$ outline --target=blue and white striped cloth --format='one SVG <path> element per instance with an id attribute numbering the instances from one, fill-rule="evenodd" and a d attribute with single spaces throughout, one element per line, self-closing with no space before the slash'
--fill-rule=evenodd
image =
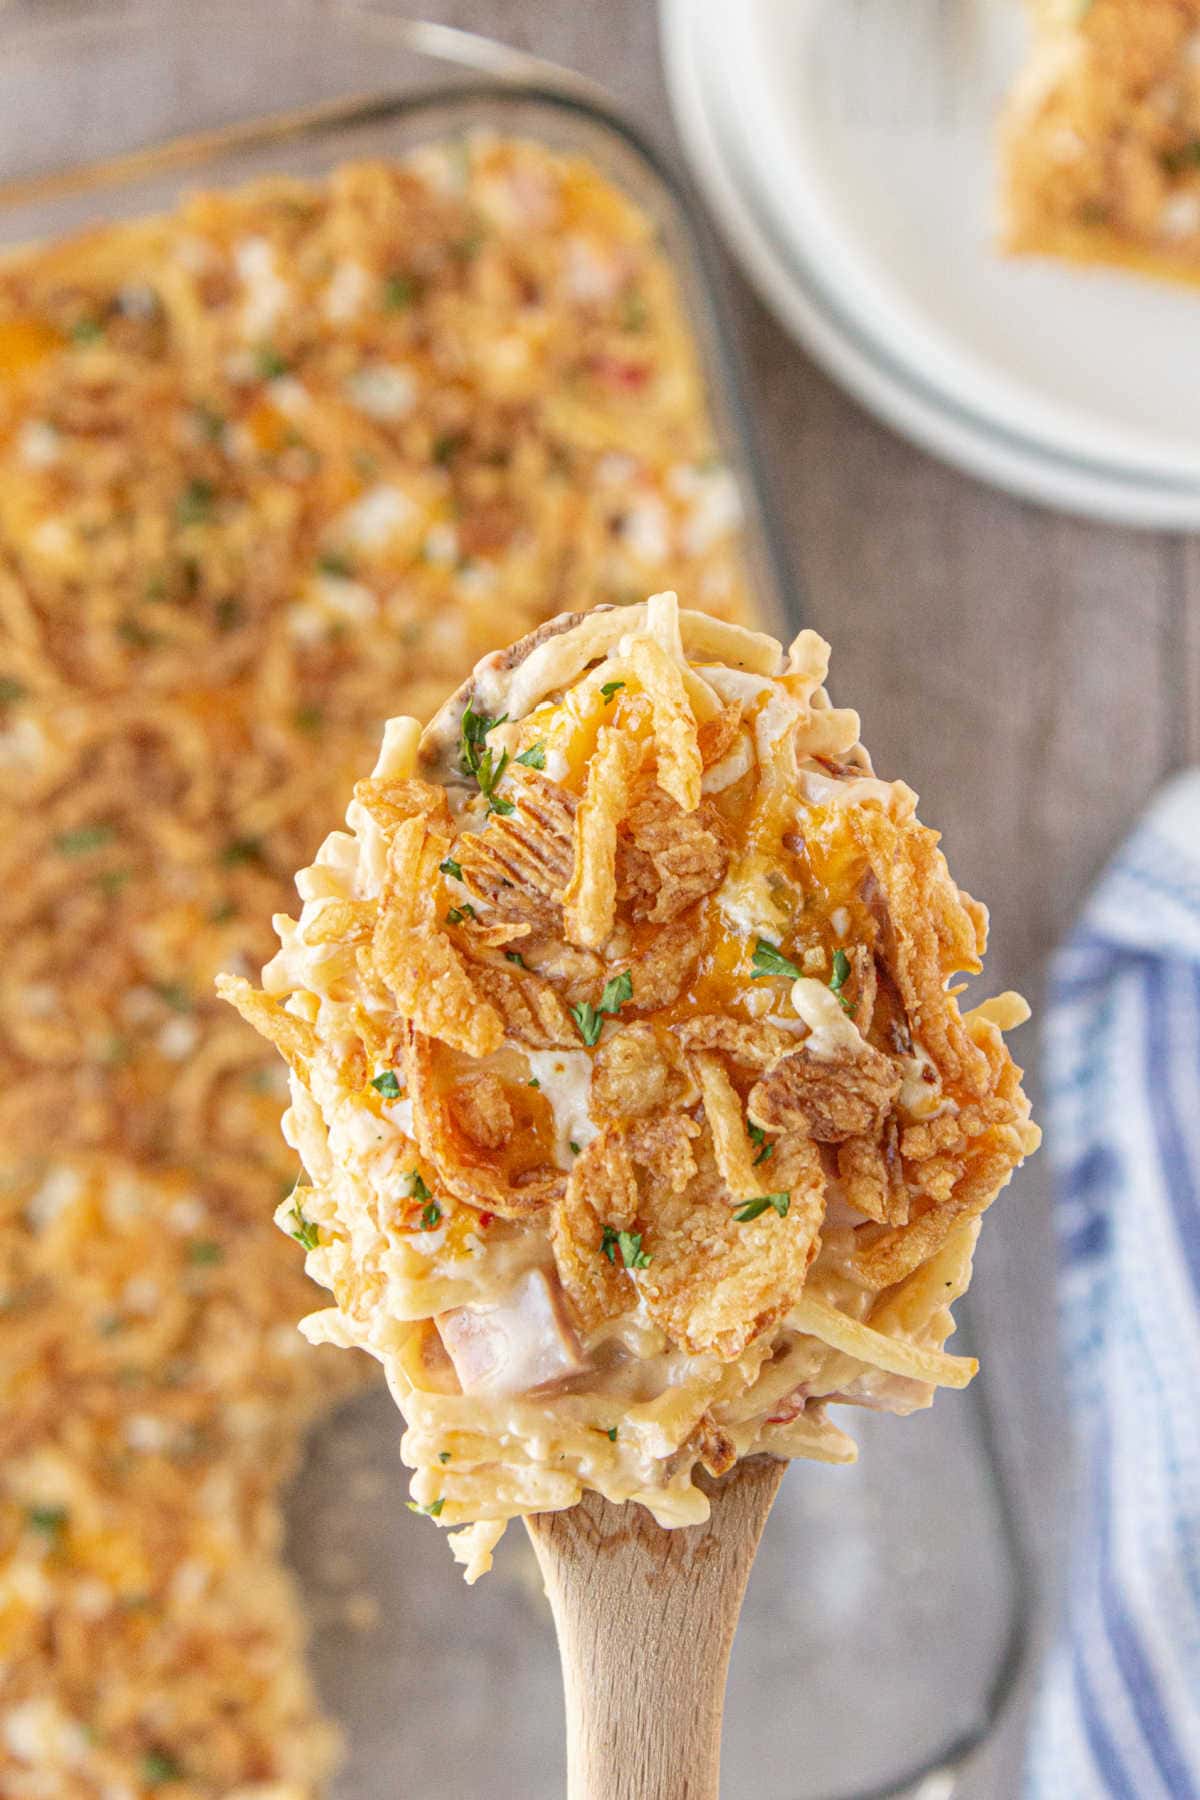
<path id="1" fill-rule="evenodd" d="M 1027 1775 L 1027 1800 L 1200 1800 L 1200 770 L 1172 781 L 1105 874 L 1071 939 L 1055 959 L 1045 1035 L 1047 1144 L 1057 1188 L 1061 1312 L 1071 1417 L 1076 1431 L 1080 1473 L 1064 1619 L 1046 1668 L 1035 1716 Z"/>

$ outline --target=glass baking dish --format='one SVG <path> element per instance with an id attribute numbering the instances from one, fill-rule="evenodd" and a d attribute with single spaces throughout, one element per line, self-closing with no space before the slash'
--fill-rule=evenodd
<path id="1" fill-rule="evenodd" d="M 652 216 L 675 268 L 705 373 L 716 433 L 742 491 L 746 561 L 763 624 L 787 637 L 802 623 L 799 605 L 760 475 L 708 237 L 683 184 L 622 121 L 580 95 L 523 85 L 450 87 L 352 12 L 284 3 L 269 13 L 218 3 L 193 19 L 176 6 L 96 13 L 53 4 L 0 18 L 0 246 L 51 238 L 95 221 L 165 209 L 190 185 L 229 186 L 271 171 L 318 177 L 345 159 L 387 157 L 482 126 L 588 156 Z M 731 1671 L 723 1785 L 728 1795 L 780 1800 L 902 1792 L 965 1793 L 957 1772 L 995 1722 L 1021 1660 L 1027 1614 L 1020 1548 L 997 1467 L 981 1384 L 908 1421 L 860 1415 L 861 1460 L 851 1471 L 796 1463 L 782 1489 L 753 1575 Z M 398 1419 L 387 1394 L 375 1388 L 341 1408 L 313 1433 L 289 1499 L 289 1557 L 310 1606 L 313 1669 L 325 1703 L 346 1732 L 347 1758 L 333 1791 L 339 1800 L 385 1800 L 403 1769 L 405 1791 L 426 1800 L 489 1794 L 548 1799 L 562 1790 L 563 1750 L 553 1629 L 527 1543 L 510 1532 L 493 1576 L 469 1593 L 445 1553 L 404 1514 Z"/>

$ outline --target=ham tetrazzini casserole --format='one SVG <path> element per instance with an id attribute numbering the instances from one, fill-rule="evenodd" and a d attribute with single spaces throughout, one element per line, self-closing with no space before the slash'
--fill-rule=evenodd
<path id="1" fill-rule="evenodd" d="M 460 1530 L 450 1543 L 474 1580 L 511 1516 L 571 1506 L 585 1488 L 643 1504 L 667 1527 L 707 1516 L 695 1465 L 719 1474 L 752 1452 L 850 1462 L 855 1446 L 829 1415 L 832 1404 L 907 1412 L 974 1375 L 974 1361 L 944 1353 L 952 1301 L 966 1288 L 980 1215 L 1039 1137 L 1001 1033 L 1027 1016 L 1021 999 L 1007 994 L 961 1014 L 951 977 L 980 969 L 986 914 L 956 887 L 906 785 L 873 776 L 854 715 L 825 697 L 826 644 L 803 631 L 785 655 L 774 639 L 679 608 L 672 593 L 637 607 L 563 616 L 483 662 L 428 727 L 393 719 L 375 770 L 299 882 L 301 917 L 276 919 L 282 943 L 259 988 L 226 976 L 221 990 L 289 1061 L 292 1101 L 284 1125 L 308 1172 L 279 1215 L 336 1303 L 305 1322 L 312 1339 L 363 1347 L 381 1360 L 406 1419 L 414 1508 Z"/>

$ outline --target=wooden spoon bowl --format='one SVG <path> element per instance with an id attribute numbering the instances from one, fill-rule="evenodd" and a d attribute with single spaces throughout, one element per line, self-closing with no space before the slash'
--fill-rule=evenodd
<path id="1" fill-rule="evenodd" d="M 763 1529 L 786 1464 L 757 1456 L 739 1464 L 720 1481 L 698 1472 L 696 1479 L 711 1499 L 711 1518 L 702 1525 L 666 1531 L 639 1505 L 615 1505 L 590 1492 L 570 1510 L 529 1516 L 524 1520 L 543 1574 L 555 1621 L 563 1678 L 567 1732 L 568 1800 L 718 1800 L 722 1711 L 728 1662 L 745 1588 Z"/>

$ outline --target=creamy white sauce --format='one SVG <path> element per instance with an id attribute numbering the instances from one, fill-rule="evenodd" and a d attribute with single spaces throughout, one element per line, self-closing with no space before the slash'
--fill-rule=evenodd
<path id="1" fill-rule="evenodd" d="M 914 1044 L 914 1055 L 898 1059 L 903 1080 L 897 1100 L 898 1108 L 912 1119 L 925 1120 L 936 1116 L 946 1110 L 949 1103 L 943 1097 L 940 1076 L 933 1060 L 920 1044 Z"/>
<path id="2" fill-rule="evenodd" d="M 382 549 L 409 524 L 415 512 L 413 503 L 404 492 L 393 484 L 377 483 L 341 514 L 336 523 L 336 531 L 340 539 L 356 548 L 366 551 Z"/>
<path id="3" fill-rule="evenodd" d="M 290 289 L 278 274 L 273 247 L 266 238 L 256 237 L 242 241 L 235 249 L 234 262 L 245 293 L 240 321 L 241 334 L 248 340 L 260 339 L 269 334 L 290 299 Z"/>
<path id="4" fill-rule="evenodd" d="M 559 1168 L 569 1169 L 574 1161 L 571 1142 L 581 1149 L 598 1135 L 598 1129 L 591 1119 L 588 1108 L 592 1067 L 591 1058 L 583 1051 L 550 1050 L 526 1052 L 532 1078 L 536 1079 L 553 1112 L 556 1137 L 555 1154 Z"/>
<path id="5" fill-rule="evenodd" d="M 826 984 L 811 977 L 800 977 L 791 985 L 791 1003 L 796 1013 L 809 1028 L 810 1034 L 803 1047 L 819 1059 L 832 1059 L 843 1053 L 858 1054 L 864 1047 L 864 1041 L 855 1023 L 843 1009 L 837 997 Z"/>
<path id="6" fill-rule="evenodd" d="M 348 375 L 343 384 L 343 389 L 351 403 L 371 417 L 386 422 L 395 422 L 407 416 L 412 410 L 417 398 L 418 384 L 411 370 L 399 365 L 377 362 L 365 364 Z"/>

